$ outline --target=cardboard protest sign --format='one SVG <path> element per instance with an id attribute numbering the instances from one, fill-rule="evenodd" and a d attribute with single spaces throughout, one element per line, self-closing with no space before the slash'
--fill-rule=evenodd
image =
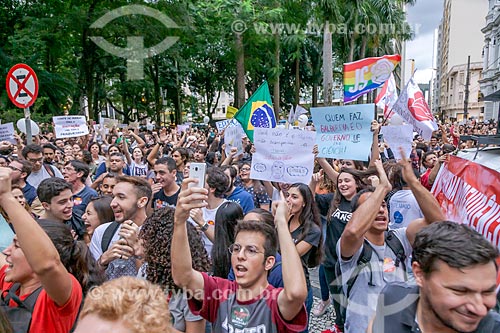
<path id="1" fill-rule="evenodd" d="M 77 137 L 89 134 L 89 130 L 87 125 L 85 116 L 54 116 L 53 119 L 56 138 L 64 138 Z"/>
<path id="2" fill-rule="evenodd" d="M 280 182 L 291 183 L 299 182 L 308 184 L 313 174 L 314 160 L 313 148 L 315 143 L 315 133 L 301 130 L 292 130 L 273 128 L 254 128 L 254 141 L 256 152 L 252 157 L 251 178 L 256 179 Z"/>
<path id="3" fill-rule="evenodd" d="M 374 104 L 358 104 L 360 105 L 338 106 L 311 108 L 311 112 L 316 131 L 316 140 L 319 152 L 318 157 L 323 157 L 341 159 L 350 159 L 354 160 L 367 161 L 369 156 L 373 138 L 373 134 L 370 130 L 373 117 L 374 108 Z"/>
<path id="4" fill-rule="evenodd" d="M 16 139 L 15 141 L 14 134 L 15 132 L 13 123 L 11 122 L 12 123 L 8 123 L 0 125 L 0 141 L 6 141 L 16 144 Z"/>
<path id="5" fill-rule="evenodd" d="M 402 158 L 400 154 L 399 147 L 403 147 L 406 157 L 408 158 L 411 152 L 412 146 L 413 137 L 412 133 L 413 133 L 411 125 L 399 125 L 397 126 L 381 126 L 380 132 L 383 136 L 384 141 L 388 143 L 393 153 L 396 160 L 400 160 Z"/>

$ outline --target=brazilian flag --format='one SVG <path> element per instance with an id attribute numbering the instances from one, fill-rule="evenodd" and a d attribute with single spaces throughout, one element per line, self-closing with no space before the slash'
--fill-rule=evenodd
<path id="1" fill-rule="evenodd" d="M 276 127 L 276 120 L 272 106 L 272 102 L 267 81 L 264 81 L 261 85 L 239 110 L 234 117 L 242 126 L 249 139 L 253 142 L 254 127 L 271 128 Z"/>

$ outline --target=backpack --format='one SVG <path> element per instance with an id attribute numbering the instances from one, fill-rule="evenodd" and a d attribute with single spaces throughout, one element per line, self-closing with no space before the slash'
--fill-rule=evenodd
<path id="1" fill-rule="evenodd" d="M 119 228 L 120 227 L 120 223 L 113 221 L 106 229 L 104 232 L 101 242 L 101 248 L 103 254 L 108 249 L 113 236 Z"/>
<path id="2" fill-rule="evenodd" d="M 350 293 L 361 271 L 366 267 L 368 267 L 370 274 L 370 279 L 368 283 L 369 286 L 375 286 L 372 281 L 373 274 L 372 273 L 372 269 L 370 263 L 373 251 L 372 245 L 364 238 L 364 245 L 361 253 L 357 261 L 357 264 L 348 280 L 346 284 L 347 289 L 345 295 L 340 299 L 345 301 L 341 305 L 341 315 L 345 320 L 345 316 Z M 394 253 L 396 256 L 395 266 L 398 267 L 401 265 L 406 274 L 406 257 L 403 245 L 402 244 L 395 234 L 394 230 L 390 230 L 385 233 L 385 242 Z M 338 261 L 335 266 L 335 270 L 338 281 L 341 281 L 341 273 L 340 264 Z M 405 273 L 405 281 L 407 281 L 407 276 Z"/>
<path id="3" fill-rule="evenodd" d="M 4 312 L 12 327 L 14 333 L 25 333 L 29 332 L 32 319 L 32 314 L 38 297 L 43 288 L 41 286 L 33 292 L 23 301 L 16 295 L 17 289 L 18 291 L 21 285 L 20 283 L 14 283 L 7 292 L 5 297 L 2 292 L 0 303 L 0 309 Z M 11 300 L 17 303 L 17 307 L 8 306 Z"/>
<path id="4" fill-rule="evenodd" d="M 55 175 L 54 170 L 53 170 L 51 165 L 46 163 L 43 163 L 43 165 L 45 169 L 48 173 L 50 176 L 51 177 L 55 177 Z"/>

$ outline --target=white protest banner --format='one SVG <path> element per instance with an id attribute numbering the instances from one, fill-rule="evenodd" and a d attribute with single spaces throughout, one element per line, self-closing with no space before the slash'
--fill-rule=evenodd
<path id="1" fill-rule="evenodd" d="M 54 116 L 53 120 L 55 127 L 56 138 L 64 138 L 77 137 L 89 134 L 89 130 L 87 125 L 85 116 Z"/>
<path id="2" fill-rule="evenodd" d="M 128 125 L 126 124 L 118 124 L 117 128 L 118 126 L 118 128 L 123 129 L 128 128 Z"/>
<path id="3" fill-rule="evenodd" d="M 370 130 L 374 112 L 374 104 L 358 104 L 346 106 L 338 106 L 311 108 L 311 113 L 316 131 L 316 140 L 319 152 L 318 157 L 323 157 L 341 159 L 348 159 L 364 161 L 368 160 L 373 139 L 373 135 Z"/>
<path id="4" fill-rule="evenodd" d="M 215 124 L 219 133 L 227 127 L 232 126 L 241 126 L 239 122 L 233 118 L 231 119 L 227 119 L 216 122 Z"/>
<path id="5" fill-rule="evenodd" d="M 15 132 L 13 123 L 11 122 L 12 123 L 8 123 L 0 125 L 0 141 L 7 141 L 12 143 L 15 144 L 16 142 L 14 135 Z"/>
<path id="6" fill-rule="evenodd" d="M 230 126 L 225 129 L 224 134 L 225 152 L 227 156 L 229 155 L 232 147 L 236 147 L 237 148 L 237 152 L 236 156 L 243 154 L 242 139 L 242 138 L 244 134 L 243 130 L 241 126 Z"/>
<path id="7" fill-rule="evenodd" d="M 407 159 L 409 157 L 412 149 L 413 133 L 411 125 L 399 125 L 397 126 L 381 126 L 380 132 L 383 136 L 384 141 L 388 143 L 393 153 L 396 160 L 400 160 L 402 158 L 398 147 L 403 147 Z"/>
<path id="8" fill-rule="evenodd" d="M 308 184 L 313 174 L 314 160 L 313 148 L 315 143 L 315 133 L 301 130 L 292 130 L 273 128 L 254 128 L 254 142 L 257 153 L 253 154 L 250 178 L 256 179 L 288 183 L 292 183 L 299 182 Z"/>

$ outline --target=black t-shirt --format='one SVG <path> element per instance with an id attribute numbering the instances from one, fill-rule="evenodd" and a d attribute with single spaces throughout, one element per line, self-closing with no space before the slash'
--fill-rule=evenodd
<path id="1" fill-rule="evenodd" d="M 310 286 L 309 278 L 309 274 L 307 265 L 309 258 L 311 254 L 315 253 L 320 244 L 319 244 L 321 236 L 321 232 L 320 228 L 316 224 L 312 223 L 310 228 L 308 232 L 302 240 L 298 241 L 301 234 L 302 234 L 304 227 L 305 226 L 301 225 L 295 230 L 291 232 L 291 236 L 295 244 L 301 241 L 305 241 L 307 243 L 312 245 L 311 249 L 303 255 L 301 256 L 301 260 L 305 275 L 306 281 L 308 286 Z"/>
<path id="2" fill-rule="evenodd" d="M 336 245 L 342 234 L 348 221 L 350 220 L 352 214 L 351 211 L 351 202 L 346 200 L 343 197 L 339 206 L 327 220 L 327 225 L 325 243 L 324 260 L 323 265 L 331 268 L 335 267 L 335 265 L 338 259 L 336 252 Z"/>
<path id="3" fill-rule="evenodd" d="M 171 207 L 175 208 L 177 202 L 178 196 L 180 192 L 180 187 L 177 192 L 174 194 L 170 196 L 165 195 L 164 191 L 162 189 L 154 195 L 152 205 L 153 209 L 159 209 L 165 207 Z"/>

